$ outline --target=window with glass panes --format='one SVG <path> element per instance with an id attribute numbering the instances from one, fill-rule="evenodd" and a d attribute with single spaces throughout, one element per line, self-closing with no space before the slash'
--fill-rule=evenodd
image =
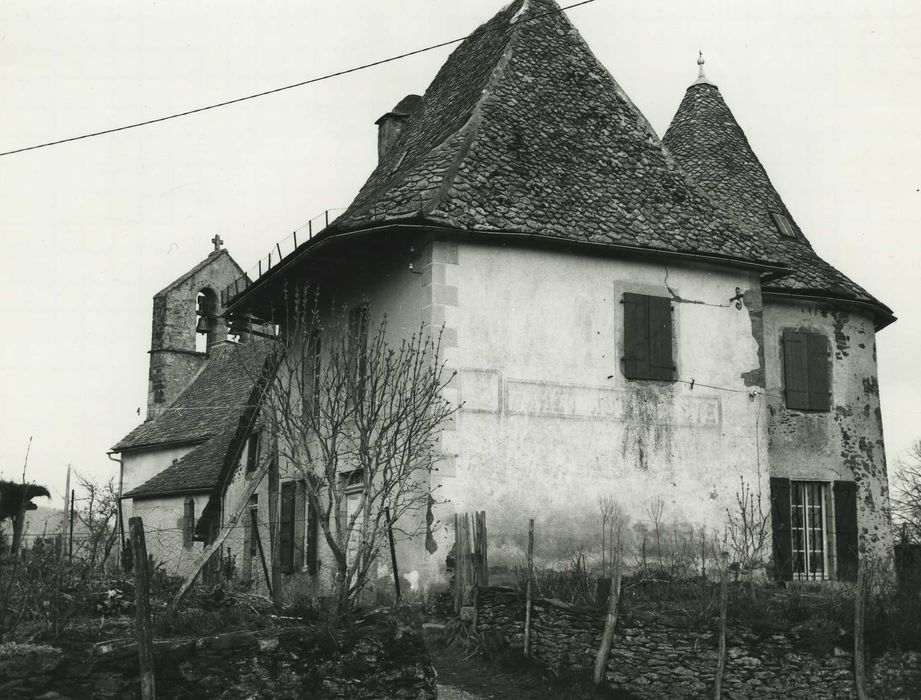
<path id="1" fill-rule="evenodd" d="M 827 539 L 827 491 L 826 484 L 819 482 L 791 481 L 791 511 L 792 559 L 793 576 L 794 580 L 822 580 L 828 578 L 829 567 Z"/>

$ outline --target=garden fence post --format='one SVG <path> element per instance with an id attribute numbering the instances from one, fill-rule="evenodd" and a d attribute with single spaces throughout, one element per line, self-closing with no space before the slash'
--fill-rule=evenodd
<path id="1" fill-rule="evenodd" d="M 722 564 L 720 571 L 720 608 L 718 646 L 718 656 L 714 682 L 714 700 L 720 700 L 722 683 L 726 662 L 726 635 L 727 613 L 727 600 L 728 552 L 721 552 Z"/>
<path id="2" fill-rule="evenodd" d="M 155 700 L 154 658 L 153 653 L 149 591 L 149 567 L 142 518 L 136 516 L 129 519 L 129 525 L 135 565 L 136 625 L 136 634 L 138 650 L 142 700 Z"/>
<path id="3" fill-rule="evenodd" d="M 611 583 L 608 601 L 608 610 L 601 644 L 596 657 L 593 680 L 595 686 L 599 686 L 604 682 L 606 668 L 612 644 L 618 613 L 618 606 L 621 584 L 621 548 L 619 545 L 615 550 Z"/>
<path id="4" fill-rule="evenodd" d="M 866 688 L 864 644 L 864 624 L 866 589 L 866 575 L 864 558 L 858 555 L 857 570 L 857 578 L 855 596 L 854 643 L 854 667 L 855 689 L 858 700 L 866 700 L 868 696 Z"/>
<path id="5" fill-rule="evenodd" d="M 534 537 L 534 519 L 529 519 L 527 564 L 528 566 L 528 577 L 526 589 L 526 608 L 524 634 L 524 656 L 530 656 L 530 646 L 532 606 L 533 557 Z"/>

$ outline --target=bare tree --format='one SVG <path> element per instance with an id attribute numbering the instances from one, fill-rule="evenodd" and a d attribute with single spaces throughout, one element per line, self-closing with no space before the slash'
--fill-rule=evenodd
<path id="1" fill-rule="evenodd" d="M 665 502 L 661 495 L 657 495 L 649 500 L 645 505 L 645 509 L 650 521 L 653 523 L 654 533 L 656 541 L 658 566 L 662 566 L 661 528 L 665 507 Z"/>
<path id="2" fill-rule="evenodd" d="M 84 541 L 84 556 L 89 570 L 105 566 L 110 556 L 118 534 L 117 525 L 119 505 L 118 490 L 113 477 L 102 485 L 94 479 L 78 475 L 79 483 L 85 495 L 83 508 L 76 512 L 76 516 L 84 526 L 88 534 Z"/>
<path id="3" fill-rule="evenodd" d="M 453 376 L 441 359 L 440 334 L 433 339 L 420 331 L 394 345 L 389 341 L 386 317 L 381 320 L 375 331 L 370 329 L 368 304 L 345 313 L 333 307 L 327 319 L 322 318 L 318 294 L 296 293 L 288 296 L 286 312 L 279 336 L 271 344 L 268 362 L 272 376 L 265 384 L 261 415 L 276 440 L 279 463 L 303 479 L 308 503 L 334 561 L 339 611 L 348 610 L 373 575 L 387 534 L 386 510 L 397 532 L 410 539 L 428 532 L 426 517 L 431 495 L 430 475 L 439 456 L 435 442 L 444 423 L 458 410 L 442 398 L 442 392 Z"/>
<path id="4" fill-rule="evenodd" d="M 744 477 L 740 477 L 740 486 L 736 493 L 735 509 L 726 508 L 726 545 L 733 556 L 737 571 L 750 573 L 764 562 L 767 544 L 771 533 L 769 518 L 770 512 L 765 513 L 759 494 L 753 493 L 749 484 L 745 481 Z"/>
<path id="5" fill-rule="evenodd" d="M 904 537 L 917 542 L 921 542 L 921 440 L 916 440 L 909 449 L 907 455 L 897 460 L 897 464 L 893 476 L 893 491 L 891 500 L 895 525 L 901 529 Z"/>
<path id="6" fill-rule="evenodd" d="M 607 575 L 606 565 L 609 561 L 613 568 L 615 553 L 624 544 L 624 532 L 629 521 L 629 517 L 620 504 L 611 496 L 602 496 L 598 500 L 602 518 L 602 576 Z"/>

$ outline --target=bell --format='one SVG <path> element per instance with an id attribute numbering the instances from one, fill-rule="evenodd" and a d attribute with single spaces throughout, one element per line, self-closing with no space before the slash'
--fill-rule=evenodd
<path id="1" fill-rule="evenodd" d="M 200 316 L 198 320 L 196 329 L 196 333 L 206 334 L 210 334 L 212 322 L 210 318 L 206 316 Z"/>

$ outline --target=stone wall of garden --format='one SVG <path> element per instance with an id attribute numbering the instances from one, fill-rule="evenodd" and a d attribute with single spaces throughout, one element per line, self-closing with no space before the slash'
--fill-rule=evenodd
<path id="1" fill-rule="evenodd" d="M 711 693 L 717 661 L 718 628 L 696 630 L 669 622 L 667 615 L 652 613 L 619 618 L 606 674 L 609 686 L 648 698 L 681 698 L 700 697 Z M 848 647 L 832 646 L 831 653 L 821 654 L 809 649 L 797 632 L 756 632 L 749 628 L 731 627 L 727 630 L 727 662 L 723 685 L 726 697 L 797 698 L 821 699 L 855 697 L 852 655 Z M 556 671 L 591 672 L 600 643 L 605 617 L 603 610 L 573 606 L 561 601 L 540 599 L 533 602 L 531 641 L 532 656 Z M 868 689 L 871 697 L 900 698 L 921 698 L 921 654 L 888 652 L 881 657 L 868 659 Z M 502 634 L 512 647 L 523 647 L 525 603 L 518 591 L 494 588 L 478 591 L 477 630 Z"/>
<path id="2" fill-rule="evenodd" d="M 360 633 L 339 640 L 317 629 L 301 628 L 254 632 L 236 632 L 195 639 L 155 641 L 155 671 L 158 697 L 259 698 L 436 698 L 435 671 L 428 661 L 420 636 L 413 630 L 383 625 L 375 628 L 363 627 Z M 139 698 L 138 654 L 133 640 L 105 642 L 86 649 L 63 649 L 42 645 L 12 644 L 0 645 L 0 698 Z"/>

